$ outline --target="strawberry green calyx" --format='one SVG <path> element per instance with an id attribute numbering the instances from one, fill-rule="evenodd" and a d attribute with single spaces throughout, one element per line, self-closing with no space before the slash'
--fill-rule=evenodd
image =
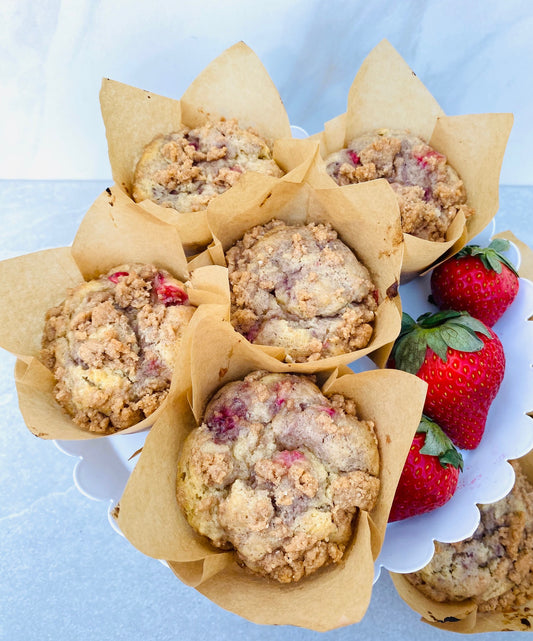
<path id="1" fill-rule="evenodd" d="M 485 248 L 475 245 L 470 245 L 465 247 L 459 251 L 456 257 L 467 256 L 476 256 L 481 260 L 486 269 L 491 270 L 499 274 L 502 272 L 502 264 L 507 267 L 517 276 L 519 276 L 514 266 L 502 253 L 509 249 L 510 244 L 508 240 L 496 238 L 492 241 L 489 246 Z"/>
<path id="2" fill-rule="evenodd" d="M 463 460 L 462 456 L 457 450 L 451 441 L 437 424 L 424 415 L 423 415 L 416 433 L 426 433 L 424 446 L 420 449 L 420 453 L 437 457 L 442 467 L 446 468 L 450 465 L 462 471 L 463 469 Z"/>
<path id="3" fill-rule="evenodd" d="M 447 348 L 462 352 L 477 352 L 484 348 L 484 342 L 477 336 L 477 332 L 491 339 L 491 335 L 487 327 L 480 321 L 475 319 L 466 312 L 461 312 L 450 310 L 445 310 L 434 314 L 426 313 L 420 316 L 416 322 L 406 313 L 402 313 L 402 324 L 400 333 L 393 347 L 392 356 L 396 368 L 407 372 L 416 375 L 423 364 L 427 348 L 433 350 L 443 362 L 447 362 Z"/>

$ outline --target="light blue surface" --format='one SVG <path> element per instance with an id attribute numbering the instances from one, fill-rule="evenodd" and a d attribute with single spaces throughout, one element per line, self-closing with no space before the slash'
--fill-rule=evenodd
<path id="1" fill-rule="evenodd" d="M 375 586 L 369 609 L 362 623 L 323 634 L 287 627 L 258 626 L 224 611 L 194 590 L 183 585 L 163 565 L 142 555 L 112 530 L 107 520 L 107 505 L 81 496 L 72 484 L 74 460 L 59 452 L 53 444 L 33 437 L 25 426 L 18 410 L 12 372 L 15 358 L 0 350 L 0 489 L 0 641 L 52 641 L 95 640 L 134 641 L 236 639 L 271 641 L 285 639 L 308 640 L 322 638 L 338 641 L 356 639 L 452 639 L 452 634 L 427 627 L 399 598 L 386 571 Z M 94 199 L 108 184 L 101 182 L 46 182 L 0 181 L 0 259 L 49 247 L 70 244 L 81 218 Z M 533 187 L 503 187 L 501 191 L 501 208 L 496 220 L 498 231 L 510 228 L 529 245 L 533 245 Z M 492 633 L 490 641 L 517 639 L 519 633 Z"/>

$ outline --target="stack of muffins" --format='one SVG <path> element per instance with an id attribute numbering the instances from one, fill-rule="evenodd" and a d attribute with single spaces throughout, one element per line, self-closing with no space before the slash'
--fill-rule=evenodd
<path id="1" fill-rule="evenodd" d="M 449 119 L 388 43 L 381 43 L 365 62 L 350 91 L 347 113 L 329 122 L 321 134 L 306 140 L 293 140 L 284 107 L 263 66 L 242 42 L 215 59 L 178 102 L 105 79 L 100 95 L 115 185 L 100 196 L 84 218 L 72 247 L 2 263 L 3 301 L 11 306 L 11 318 L 0 337 L 2 346 L 22 357 L 17 372 L 22 413 L 31 431 L 45 438 L 91 438 L 152 428 L 119 507 L 119 525 L 131 542 L 148 555 L 167 559 L 175 574 L 223 606 L 260 623 L 288 623 L 324 630 L 361 620 L 370 600 L 374 563 L 382 543 L 394 492 L 424 404 L 425 382 L 402 372 L 382 369 L 355 375 L 345 366 L 367 354 L 383 368 L 401 325 L 399 285 L 475 235 L 496 213 L 499 169 L 512 119 L 506 114 Z M 509 595 L 531 570 L 529 542 L 529 492 L 518 473 L 520 497 L 507 524 L 507 509 L 488 508 L 486 530 L 506 532 L 488 544 L 497 557 L 504 548 L 513 561 L 497 564 Z M 397 105 L 393 93 L 383 106 L 367 88 L 380 83 L 376 60 L 388 56 L 395 80 L 417 109 Z M 37 301 L 11 296 L 10 278 L 22 267 L 29 278 L 40 272 L 52 277 L 53 289 Z M 435 573 L 454 583 L 454 572 L 448 570 L 462 550 L 434 557 L 439 566 L 409 580 L 433 598 L 454 599 L 427 577 Z M 510 606 L 512 598 L 485 592 L 478 597 L 490 607 Z M 32 304 L 40 313 L 14 340 L 15 328 Z M 307 605 L 328 592 L 314 611 Z M 490 143 L 491 157 L 477 162 Z"/>

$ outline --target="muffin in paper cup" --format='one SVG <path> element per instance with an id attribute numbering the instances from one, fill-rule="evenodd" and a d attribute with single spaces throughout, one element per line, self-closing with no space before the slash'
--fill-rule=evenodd
<path id="1" fill-rule="evenodd" d="M 401 598 L 414 610 L 421 615 L 424 622 L 444 630 L 461 633 L 476 633 L 496 631 L 530 631 L 533 624 L 533 597 L 519 606 L 505 607 L 503 611 L 497 609 L 487 612 L 478 610 L 478 605 L 471 599 L 453 602 L 437 602 L 421 593 L 415 586 L 410 583 L 404 575 L 391 573 L 392 580 Z M 531 452 L 519 460 L 520 467 L 529 482 L 533 484 L 533 453 Z"/>
<path id="2" fill-rule="evenodd" d="M 293 140 L 287 114 L 279 94 L 265 68 L 252 50 L 241 42 L 229 48 L 207 66 L 191 84 L 180 100 L 167 98 L 108 79 L 103 80 L 100 96 L 100 103 L 107 136 L 109 156 L 114 182 L 131 197 L 136 167 L 145 147 L 157 136 L 178 131 L 184 126 L 194 129 L 210 121 L 236 119 L 242 129 L 253 128 L 267 143 L 273 153 L 274 162 L 278 160 L 278 148 L 280 155 L 278 165 L 282 171 L 288 171 L 283 159 L 289 156 L 292 164 L 302 152 L 298 151 L 301 141 Z M 205 246 L 211 239 L 204 210 L 189 212 L 181 212 L 149 200 L 143 200 L 143 205 L 156 216 L 177 226 L 184 245 L 189 252 Z M 307 148 L 303 142 L 304 155 Z"/>
<path id="3" fill-rule="evenodd" d="M 249 373 L 263 368 L 262 355 L 250 351 L 238 335 L 232 334 L 225 340 L 218 334 L 210 333 L 209 319 L 205 318 L 196 325 L 191 345 L 191 380 L 182 379 L 183 389 L 174 388 L 166 408 L 153 427 L 119 504 L 118 525 L 133 545 L 148 556 L 167 560 L 173 572 L 182 580 L 222 607 L 257 623 L 270 624 L 289 624 L 323 631 L 360 621 L 369 604 L 374 576 L 374 563 L 383 541 L 388 515 L 400 473 L 421 413 L 426 390 L 425 384 L 415 377 L 394 370 L 376 370 L 359 374 L 338 375 L 337 369 L 319 374 L 316 381 L 326 395 L 337 393 L 355 401 L 359 418 L 374 421 L 380 459 L 380 491 L 374 508 L 370 512 L 359 510 L 351 541 L 340 563 L 326 566 L 294 583 L 283 583 L 255 575 L 238 564 L 234 552 L 217 549 L 191 528 L 176 499 L 178 463 L 185 439 L 201 421 L 207 403 L 216 391 L 229 382 L 242 379 Z"/>
<path id="4" fill-rule="evenodd" d="M 361 66 L 349 90 L 346 113 L 326 122 L 324 131 L 312 137 L 320 144 L 321 155 L 323 159 L 347 146 L 352 140 L 381 129 L 406 130 L 425 141 L 435 150 L 446 156 L 448 162 L 462 180 L 466 189 L 467 205 L 475 210 L 467 221 L 460 211 L 447 229 L 445 242 L 433 242 L 405 233 L 405 250 L 402 274 L 404 281 L 430 266 L 445 254 L 449 255 L 458 251 L 487 225 L 498 211 L 498 198 L 499 176 L 504 153 L 513 120 L 512 114 L 495 113 L 447 116 L 430 93 L 388 41 L 383 40 L 370 53 Z M 325 164 L 321 167 L 325 174 Z"/>
<path id="5" fill-rule="evenodd" d="M 15 369 L 15 377 L 20 409 L 27 426 L 36 436 L 46 439 L 74 440 L 95 438 L 116 431 L 90 432 L 76 425 L 69 414 L 61 408 L 54 395 L 56 381 L 52 371 L 43 364 L 42 340 L 47 312 L 65 300 L 69 289 L 96 278 L 117 266 L 129 263 L 153 264 L 185 284 L 190 304 L 197 308 L 182 336 L 182 342 L 176 357 L 176 369 L 183 360 L 188 372 L 186 355 L 188 335 L 199 309 L 204 313 L 217 308 L 227 297 L 227 280 L 223 269 L 209 266 L 190 273 L 183 248 L 176 228 L 155 218 L 130 200 L 120 189 L 107 189 L 95 201 L 83 219 L 72 246 L 45 250 L 0 262 L 0 298 L 2 302 L 0 314 L 0 346 L 18 357 Z M 120 433 L 136 432 L 151 426 L 166 401 L 160 407 L 141 421 L 124 429 Z"/>
<path id="6" fill-rule="evenodd" d="M 274 220 L 282 221 L 287 225 L 328 224 L 368 271 L 374 287 L 374 297 L 377 303 L 370 340 L 365 347 L 304 362 L 292 362 L 283 347 L 247 342 L 250 348 L 268 356 L 267 369 L 280 367 L 279 360 L 284 371 L 308 372 L 337 367 L 370 354 L 379 367 L 384 365 L 401 324 L 398 288 L 403 250 L 403 244 L 396 198 L 385 180 L 349 186 L 343 189 L 315 189 L 305 182 L 293 182 L 288 176 L 275 183 L 258 176 L 246 176 L 230 191 L 216 199 L 208 209 L 208 221 L 214 240 L 207 250 L 192 261 L 191 266 L 213 263 L 222 266 L 226 265 L 226 252 L 250 230 Z M 228 320 L 231 313 L 231 302 L 228 298 Z"/>

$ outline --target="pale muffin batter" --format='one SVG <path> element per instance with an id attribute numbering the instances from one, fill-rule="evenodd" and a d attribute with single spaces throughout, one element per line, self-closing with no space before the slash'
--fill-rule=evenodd
<path id="1" fill-rule="evenodd" d="M 183 333 L 195 309 L 188 301 L 188 296 L 184 285 L 167 272 L 152 265 L 120 265 L 99 278 L 86 282 L 71 290 L 62 304 L 48 311 L 43 338 L 42 361 L 54 374 L 56 380 L 55 399 L 72 416 L 75 423 L 83 429 L 103 433 L 111 433 L 137 423 L 154 412 L 167 395 L 177 352 Z"/>
<path id="2" fill-rule="evenodd" d="M 355 351 L 366 346 L 371 339 L 378 294 L 367 269 L 359 261 L 351 249 L 339 239 L 336 232 L 328 225 L 311 223 L 307 225 L 290 226 L 279 220 L 274 220 L 265 225 L 254 227 L 226 253 L 231 287 L 232 305 L 232 323 L 236 330 L 255 343 L 283 347 L 287 353 L 287 361 L 304 362 Z"/>
<path id="3" fill-rule="evenodd" d="M 195 129 L 184 128 L 180 131 L 156 137 L 145 149 L 137 165 L 133 183 L 133 199 L 137 202 L 147 199 L 182 212 L 192 212 L 205 209 L 212 198 L 224 192 L 238 181 L 244 172 L 253 171 L 279 177 L 284 174 L 272 158 L 271 151 L 265 140 L 251 129 L 245 130 L 239 128 L 236 120 L 209 122 L 203 126 Z"/>
<path id="4" fill-rule="evenodd" d="M 325 565 L 339 561 L 351 537 L 354 517 L 359 509 L 372 510 L 379 492 L 379 454 L 373 423 L 358 419 L 354 402 L 338 394 L 327 398 L 308 377 L 291 374 L 276 374 L 255 371 L 241 381 L 230 383 L 222 387 L 207 406 L 202 424 L 189 435 L 180 458 L 177 477 L 177 496 L 191 526 L 219 548 L 236 550 L 239 561 L 256 573 L 284 582 L 296 581 Z"/>
<path id="5" fill-rule="evenodd" d="M 474 212 L 467 204 L 467 195 L 462 181 L 454 170 L 447 162 L 446 156 L 436 151 L 418 137 L 404 131 L 382 129 L 351 141 L 347 148 L 331 154 L 326 160 L 327 171 L 339 185 L 344 185 L 382 178 L 386 178 L 398 196 L 403 232 L 429 241 L 445 241 L 447 229 L 460 210 L 467 218 Z"/>

